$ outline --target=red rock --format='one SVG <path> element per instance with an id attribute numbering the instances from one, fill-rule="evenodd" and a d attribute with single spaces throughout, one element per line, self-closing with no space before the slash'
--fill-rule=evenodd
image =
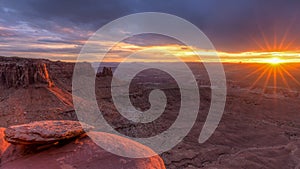
<path id="1" fill-rule="evenodd" d="M 1 109 L 0 127 L 9 127 L 7 126 L 29 123 L 33 121 L 52 120 L 78 120 L 74 110 L 72 96 L 72 79 L 75 63 L 55 62 L 44 59 L 37 59 L 13 57 L 4 57 L 0 56 L 0 111 Z M 92 68 L 90 63 L 77 63 L 84 76 L 95 73 L 93 68 Z"/>
<path id="2" fill-rule="evenodd" d="M 118 156 L 106 151 L 97 145 L 88 137 L 82 137 L 63 146 L 55 146 L 48 150 L 36 153 L 26 154 L 18 148 L 19 149 L 18 153 L 8 155 L 4 153 L 3 157 L 3 161 L 1 169 L 54 169 L 58 168 L 69 169 L 99 169 L 97 168 L 109 169 L 165 169 L 163 161 L 158 155 L 153 157 L 145 158 L 130 158 Z M 152 153 L 152 150 L 138 143 L 125 138 L 110 134 L 99 132 L 92 132 L 93 137 L 97 137 L 106 143 L 111 144 L 113 148 L 117 142 L 122 143 L 119 147 L 122 151 L 130 153 L 134 152 L 139 153 Z M 10 145 L 9 149 L 16 149 L 16 145 Z M 12 157 L 19 156 L 17 159 Z M 24 154 L 20 156 L 20 152 Z M 116 142 L 111 142 L 113 140 Z"/>
<path id="3" fill-rule="evenodd" d="M 15 57 L 9 58 L 1 57 L 0 60 L 0 80 L 1 84 L 2 84 L 8 88 L 13 87 L 27 87 L 30 85 L 34 85 L 38 86 L 41 85 L 45 85 L 51 88 L 54 84 L 51 78 L 50 77 L 47 66 L 47 61 L 45 60 L 30 59 L 14 58 Z"/>
<path id="4" fill-rule="evenodd" d="M 5 131 L 5 138 L 9 143 L 26 145 L 35 144 L 48 144 L 63 140 L 70 139 L 78 136 L 84 133 L 85 133 L 81 125 L 78 121 L 60 120 L 57 120 L 53 121 L 39 121 L 27 124 L 19 125 L 12 126 L 7 128 Z M 84 129 L 88 130 L 93 128 L 94 127 L 84 124 Z"/>
<path id="5" fill-rule="evenodd" d="M 3 153 L 7 148 L 10 144 L 4 139 L 4 132 L 5 128 L 0 128 L 0 157 L 1 157 Z"/>

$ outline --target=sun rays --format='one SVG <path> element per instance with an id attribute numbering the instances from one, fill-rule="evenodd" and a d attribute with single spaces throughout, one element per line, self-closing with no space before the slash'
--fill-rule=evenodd
<path id="1" fill-rule="evenodd" d="M 300 83 L 290 71 L 294 71 L 295 72 L 300 71 L 298 67 L 288 61 L 285 57 L 287 57 L 291 50 L 291 48 L 294 44 L 294 40 L 288 40 L 290 26 L 288 26 L 286 31 L 283 34 L 280 39 L 274 30 L 274 35 L 271 41 L 268 38 L 264 32 L 260 29 L 261 35 L 261 40 L 253 39 L 253 40 L 263 53 L 265 53 L 267 57 L 262 58 L 260 63 L 260 67 L 254 70 L 243 78 L 254 78 L 253 82 L 250 86 L 250 90 L 258 87 L 259 86 L 262 90 L 264 94 L 267 90 L 271 88 L 273 90 L 272 94 L 278 94 L 278 90 L 284 88 L 289 91 L 293 90 L 291 84 L 295 85 L 299 87 Z"/>

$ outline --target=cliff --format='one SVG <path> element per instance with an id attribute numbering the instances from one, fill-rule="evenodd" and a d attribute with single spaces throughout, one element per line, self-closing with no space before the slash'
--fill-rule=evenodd
<path id="1" fill-rule="evenodd" d="M 1 57 L 0 60 L 0 84 L 5 87 L 7 88 L 16 87 L 14 88 L 23 87 L 27 87 L 30 85 L 40 86 L 43 85 L 48 87 L 52 87 L 54 84 L 49 74 L 48 69 L 47 60 L 30 59 L 14 58 L 15 57 L 9 58 Z"/>

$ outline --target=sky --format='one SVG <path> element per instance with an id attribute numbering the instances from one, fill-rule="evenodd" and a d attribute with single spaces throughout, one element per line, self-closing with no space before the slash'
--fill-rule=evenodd
<path id="1" fill-rule="evenodd" d="M 214 45 L 223 61 L 235 62 L 244 61 L 252 61 L 257 62 L 278 57 L 282 60 L 298 62 L 300 59 L 300 51 L 299 47 L 300 43 L 300 1 L 296 0 L 274 0 L 270 1 L 252 0 L 185 0 L 170 0 L 166 1 L 158 0 L 76 0 L 69 1 L 55 0 L 24 0 L 20 1 L 12 0 L 0 0 L 0 56 L 15 56 L 39 58 L 45 58 L 53 60 L 74 61 L 78 55 L 82 47 L 91 35 L 102 26 L 120 17 L 131 14 L 142 12 L 160 12 L 172 14 L 185 19 L 192 23 L 205 33 Z M 124 57 L 126 53 L 146 48 L 157 49 L 163 46 L 175 53 L 188 55 L 190 54 L 182 45 L 167 37 L 163 37 L 154 35 L 144 35 L 125 40 L 114 54 L 120 57 Z M 114 55 L 109 61 L 118 61 Z M 205 54 L 210 51 L 199 51 L 200 54 Z M 105 41 L 101 44 L 105 48 Z"/>

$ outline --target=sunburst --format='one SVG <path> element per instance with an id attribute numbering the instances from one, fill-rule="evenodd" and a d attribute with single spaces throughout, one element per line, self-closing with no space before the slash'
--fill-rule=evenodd
<path id="1" fill-rule="evenodd" d="M 281 54 L 289 50 L 293 44 L 294 40 L 288 41 L 288 33 L 289 27 L 286 32 L 285 32 L 280 40 L 279 40 L 277 35 L 278 34 L 274 33 L 273 42 L 268 41 L 267 37 L 264 32 L 261 31 L 262 43 L 259 41 L 254 39 L 254 41 L 262 51 L 268 53 L 269 58 L 264 58 L 262 62 L 261 67 L 248 74 L 245 78 L 249 78 L 251 76 L 257 76 L 249 89 L 253 89 L 259 83 L 263 82 L 262 85 L 263 94 L 267 88 L 272 87 L 274 91 L 273 93 L 277 94 L 277 89 L 279 88 L 278 83 L 284 84 L 285 88 L 291 91 L 290 83 L 296 83 L 300 87 L 300 82 L 291 74 L 289 70 L 298 69 L 292 65 L 286 62 Z"/>

